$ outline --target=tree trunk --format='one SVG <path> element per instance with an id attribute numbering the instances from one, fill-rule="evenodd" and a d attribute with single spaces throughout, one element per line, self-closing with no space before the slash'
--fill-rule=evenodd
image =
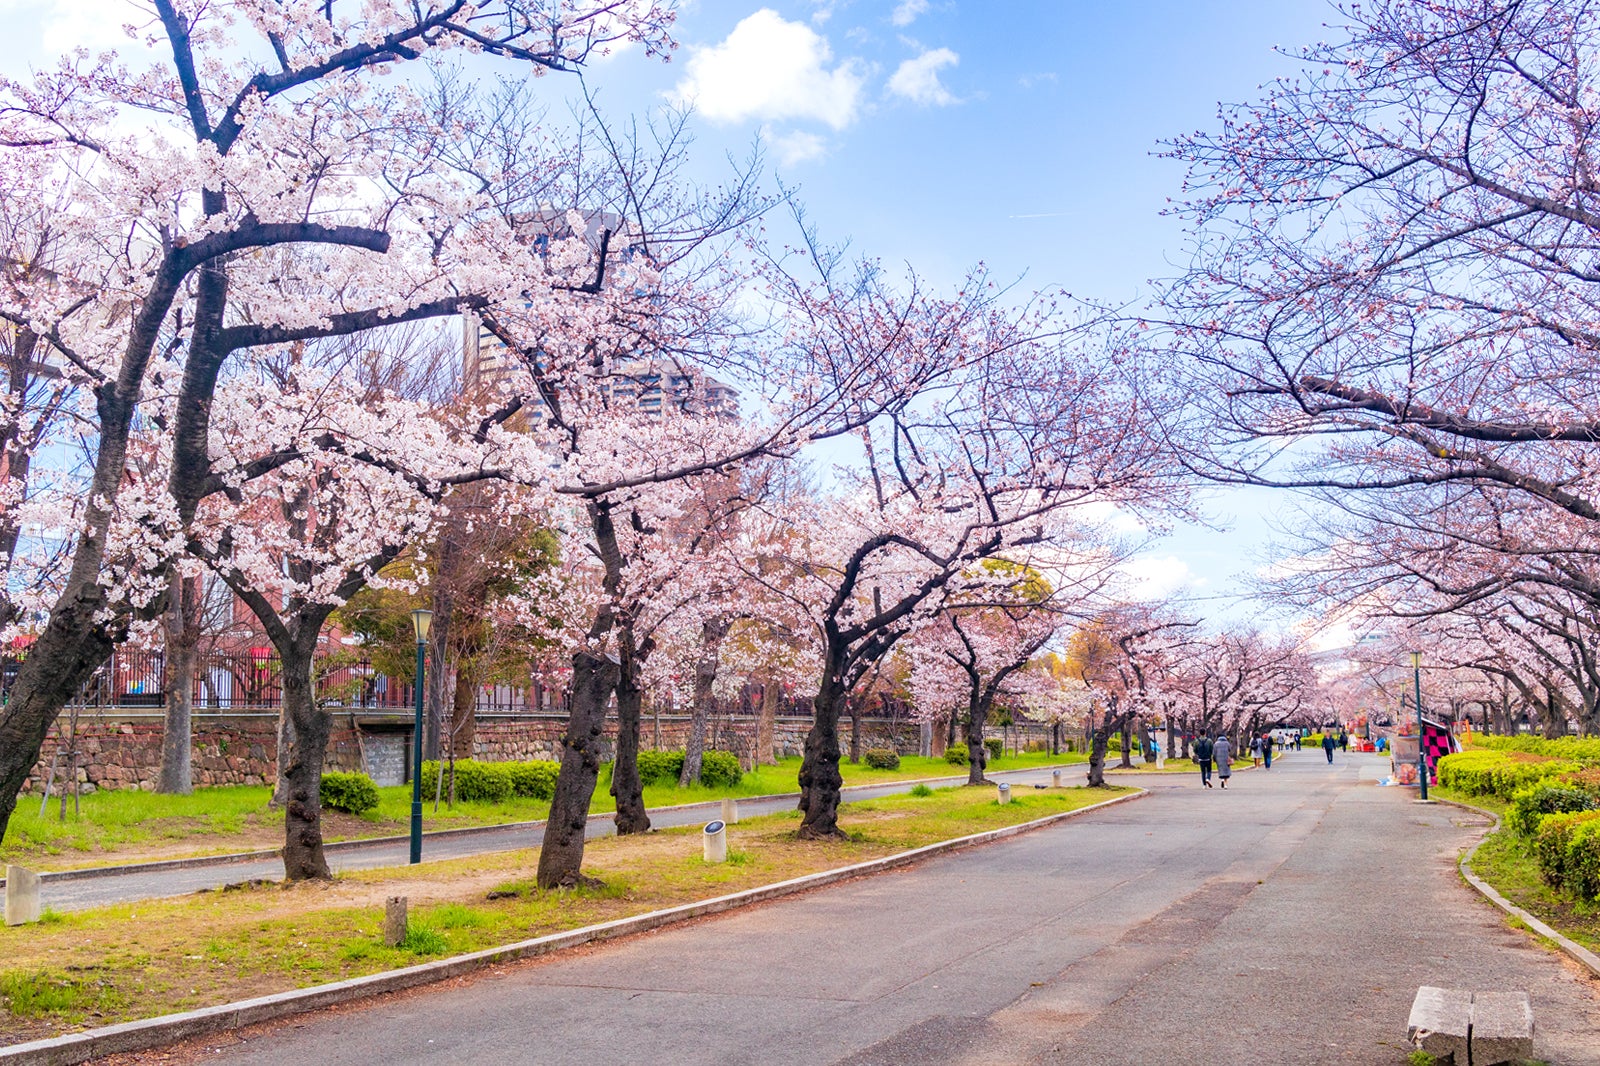
<path id="1" fill-rule="evenodd" d="M 287 801 L 287 792 L 288 770 L 295 738 L 295 733 L 286 698 L 281 701 L 277 733 L 277 750 L 276 754 L 277 774 L 269 806 L 276 808 L 284 806 Z"/>
<path id="2" fill-rule="evenodd" d="M 447 750 L 454 759 L 472 759 L 474 754 L 476 727 L 476 708 L 480 658 L 475 654 L 462 656 L 457 664 L 456 683 L 452 697 L 451 734 L 448 740 Z"/>
<path id="3" fill-rule="evenodd" d="M 966 739 L 968 747 L 969 777 L 968 785 L 979 785 L 987 783 L 985 772 L 988 755 L 984 740 L 984 731 L 986 711 L 978 694 L 974 693 L 970 696 L 966 725 Z"/>
<path id="4" fill-rule="evenodd" d="M 1121 746 L 1121 761 L 1119 765 L 1122 768 L 1132 768 L 1131 753 L 1133 738 L 1130 722 L 1124 721 L 1120 728 Z"/>
<path id="5" fill-rule="evenodd" d="M 615 825 L 619 836 L 646 832 L 652 827 L 643 798 L 637 759 L 640 743 L 641 714 L 643 693 L 640 678 L 642 664 L 625 650 L 615 689 L 618 715 L 616 750 L 610 791 L 616 802 Z"/>
<path id="6" fill-rule="evenodd" d="M 427 674 L 424 710 L 423 759 L 438 759 L 444 748 L 442 741 L 444 710 L 447 694 L 449 647 L 453 618 L 454 596 L 442 583 L 435 586 L 432 605 L 433 617 L 429 635 L 428 661 L 434 668 Z"/>
<path id="7" fill-rule="evenodd" d="M 845 692 L 834 663 L 830 663 L 813 704 L 813 723 L 807 737 L 799 779 L 801 795 L 798 807 L 804 814 L 798 836 L 803 839 L 842 838 L 846 835 L 838 828 L 837 818 L 842 786 L 838 724 Z"/>
<path id="8" fill-rule="evenodd" d="M 1091 728 L 1088 740 L 1090 757 L 1087 782 L 1090 787 L 1103 787 L 1105 783 L 1104 779 L 1105 763 L 1109 738 L 1112 731 L 1109 719 L 1099 730 Z"/>
<path id="9" fill-rule="evenodd" d="M 853 764 L 859 764 L 861 757 L 861 700 L 857 699 L 851 702 L 851 733 L 849 761 Z"/>
<path id="10" fill-rule="evenodd" d="M 200 595 L 202 578 L 198 575 L 184 578 L 174 570 L 169 586 L 169 603 L 165 621 L 164 667 L 165 713 L 163 724 L 161 766 L 156 788 L 159 793 L 185 795 L 192 794 L 192 732 L 193 686 L 200 630 Z"/>
<path id="11" fill-rule="evenodd" d="M 775 722 L 780 701 L 781 692 L 779 683 L 775 679 L 769 678 L 763 683 L 761 702 L 757 722 L 755 756 L 758 765 L 776 765 L 775 742 Z"/>
<path id="12" fill-rule="evenodd" d="M 575 886 L 580 882 L 588 810 L 598 779 L 605 709 L 618 681 L 618 665 L 612 660 L 581 651 L 573 654 L 573 675 L 569 698 L 569 717 L 558 778 L 538 862 L 537 883 L 543 889 Z"/>
<path id="13" fill-rule="evenodd" d="M 684 764 L 680 775 L 679 786 L 685 787 L 699 780 L 705 747 L 707 725 L 713 708 L 713 687 L 717 676 L 720 647 L 731 626 L 731 621 L 715 618 L 702 622 L 701 639 L 701 653 L 696 662 L 691 726 L 686 745 Z"/>
<path id="14" fill-rule="evenodd" d="M 282 682 L 285 718 L 292 723 L 294 737 L 282 783 L 285 799 L 285 843 L 283 854 L 286 877 L 289 881 L 332 878 L 325 856 L 320 815 L 320 788 L 327 744 L 331 730 L 331 718 L 316 705 L 312 676 L 314 640 L 307 647 L 300 642 L 278 649 L 282 662 Z"/>

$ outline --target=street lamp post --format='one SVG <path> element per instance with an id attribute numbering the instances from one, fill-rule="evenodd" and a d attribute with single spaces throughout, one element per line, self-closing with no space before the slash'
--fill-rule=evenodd
<path id="1" fill-rule="evenodd" d="M 1415 702 L 1417 713 L 1418 762 L 1420 791 L 1420 798 L 1425 801 L 1428 797 L 1428 770 L 1425 752 L 1421 689 L 1420 688 L 1420 651 L 1412 651 L 1411 656 L 1414 672 Z"/>
<path id="2" fill-rule="evenodd" d="M 415 717 L 413 739 L 412 778 L 413 789 L 410 834 L 410 863 L 415 864 L 421 862 L 422 848 L 422 818 L 421 778 L 424 696 L 425 646 L 431 626 L 432 612 L 424 608 L 412 611 L 412 618 L 416 640 L 415 703 Z"/>

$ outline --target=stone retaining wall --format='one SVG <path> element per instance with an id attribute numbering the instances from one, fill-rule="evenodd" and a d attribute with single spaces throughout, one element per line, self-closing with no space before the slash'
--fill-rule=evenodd
<path id="1" fill-rule="evenodd" d="M 162 721 L 155 715 L 131 716 L 123 709 L 99 714 L 92 709 L 79 716 L 77 778 L 85 794 L 104 788 L 153 788 L 159 775 Z M 193 775 L 195 785 L 267 784 L 276 779 L 276 717 L 274 713 L 221 715 L 196 714 L 194 723 Z M 509 720 L 479 719 L 474 754 L 485 762 L 559 758 L 566 718 L 560 715 L 542 715 Z M 347 714 L 339 713 L 330 740 L 327 761 L 329 771 L 363 769 L 363 746 L 377 747 L 374 732 L 351 725 Z M 862 719 L 862 748 L 893 747 L 905 755 L 918 752 L 921 729 L 915 722 Z M 747 762 L 754 750 L 756 720 L 742 717 L 715 719 L 707 733 L 708 746 L 734 752 Z M 686 716 L 649 716 L 641 725 L 641 743 L 647 747 L 682 749 L 691 724 Z M 787 716 L 776 721 L 773 746 L 779 756 L 801 756 L 810 719 Z M 37 793 L 61 745 L 59 725 L 48 737 L 25 790 Z M 616 722 L 607 722 L 606 757 L 610 757 Z M 389 738 L 398 727 L 409 733 L 408 722 L 385 722 Z M 849 750 L 849 719 L 841 723 L 841 743 Z M 57 783 L 64 779 L 68 762 L 63 754 L 57 769 Z"/>

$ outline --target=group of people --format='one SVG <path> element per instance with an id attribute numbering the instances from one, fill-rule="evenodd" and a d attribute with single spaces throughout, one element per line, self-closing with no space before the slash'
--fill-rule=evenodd
<path id="1" fill-rule="evenodd" d="M 1194 741 L 1191 748 L 1192 758 L 1199 768 L 1203 787 L 1214 787 L 1212 780 L 1214 772 L 1224 790 L 1232 772 L 1233 744 L 1225 734 L 1213 737 L 1202 735 Z M 1270 770 L 1275 743 L 1271 732 L 1251 737 L 1249 747 L 1254 765 Z M 1334 748 L 1348 751 L 1348 734 L 1340 730 L 1338 734 L 1330 732 L 1323 734 L 1322 744 L 1328 763 L 1332 765 Z M 1290 743 L 1297 750 L 1302 746 L 1298 733 Z"/>

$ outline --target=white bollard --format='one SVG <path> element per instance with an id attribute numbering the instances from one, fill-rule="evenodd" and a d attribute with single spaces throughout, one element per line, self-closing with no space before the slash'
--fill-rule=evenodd
<path id="1" fill-rule="evenodd" d="M 997 801 L 1000 804 L 1007 804 L 1011 801 L 1010 786 L 1008 783 L 999 783 L 997 787 L 998 794 Z"/>
<path id="2" fill-rule="evenodd" d="M 728 824 L 738 824 L 739 820 L 737 799 L 732 797 L 724 797 L 721 802 L 722 812 L 722 820 Z"/>
<path id="3" fill-rule="evenodd" d="M 1052 770 L 1052 787 L 1058 788 L 1062 786 L 1060 770 Z"/>
<path id="4" fill-rule="evenodd" d="M 703 831 L 703 858 L 706 863 L 724 863 L 727 858 L 726 824 L 720 820 L 715 820 L 706 824 Z"/>

